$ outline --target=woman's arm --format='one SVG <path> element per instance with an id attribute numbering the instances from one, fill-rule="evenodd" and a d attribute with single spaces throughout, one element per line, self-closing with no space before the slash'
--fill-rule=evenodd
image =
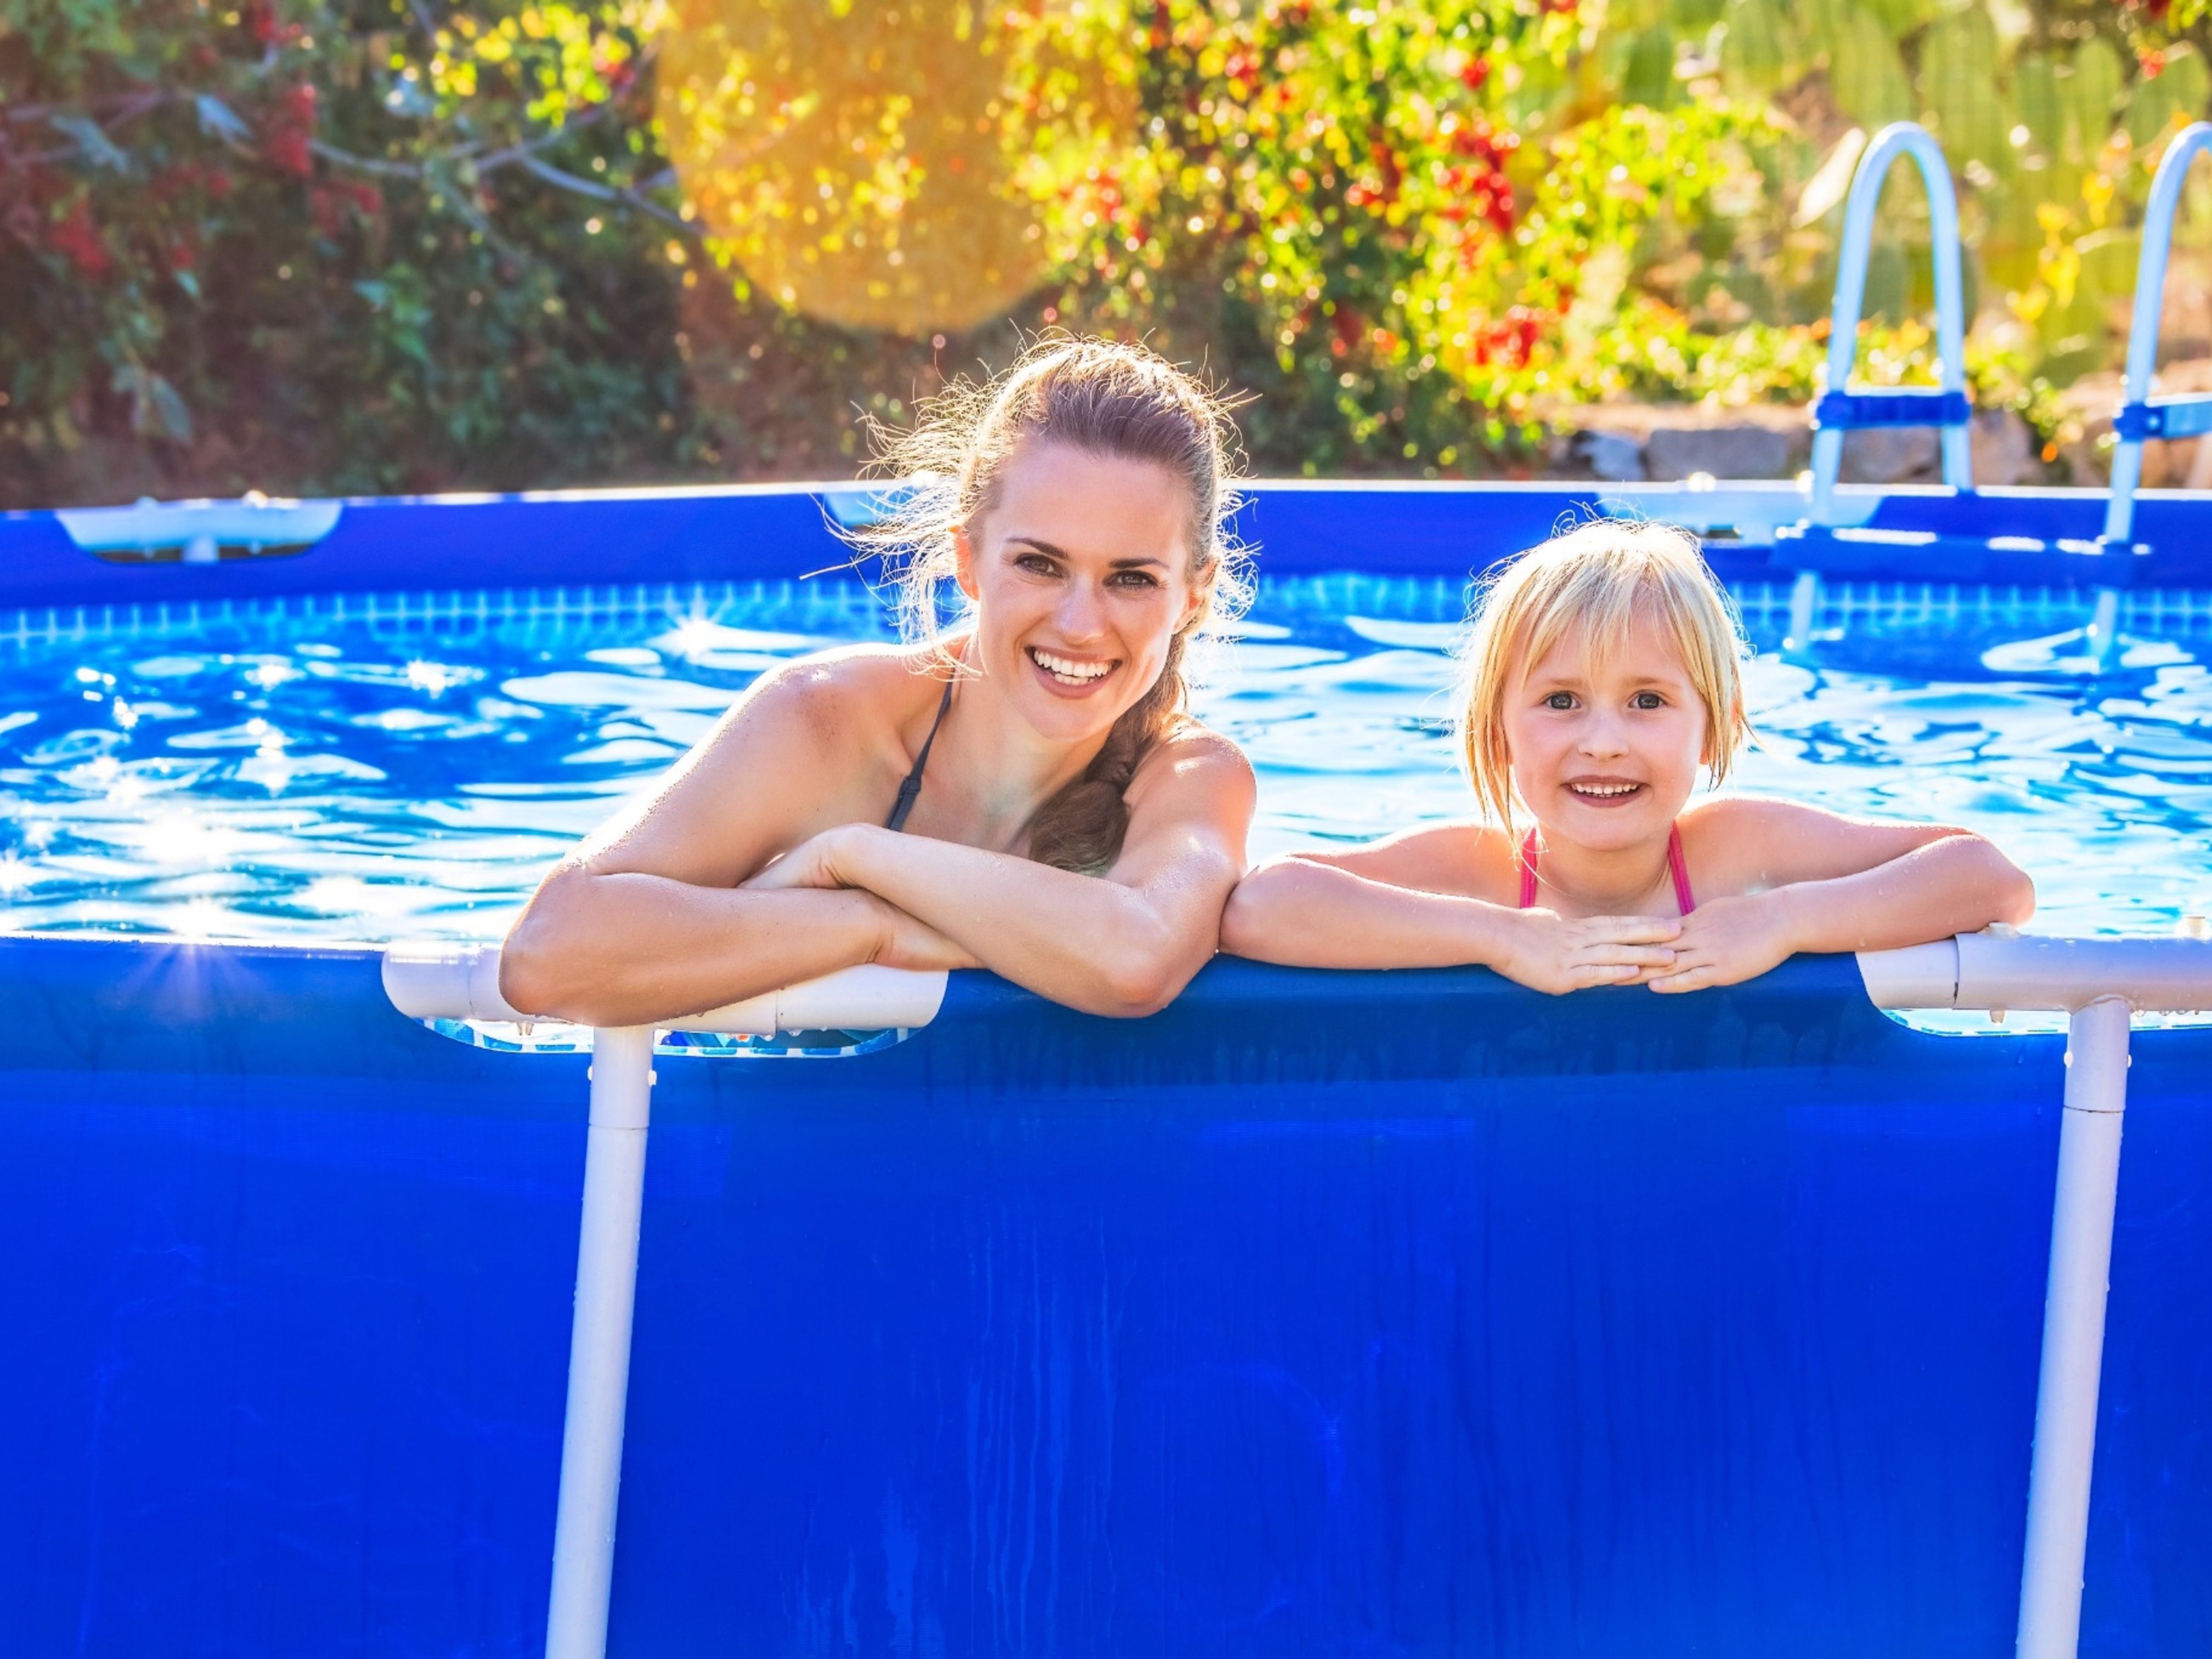
<path id="1" fill-rule="evenodd" d="M 1673 992 L 1737 982 L 1776 966 L 1790 954 L 1887 949 L 1929 942 L 1998 922 L 2018 927 L 2031 918 L 2036 906 L 2033 881 L 1989 842 L 1973 832 L 1950 826 L 1868 824 L 1796 803 L 1738 800 L 1714 803 L 1706 811 L 1728 811 L 1729 819 L 1713 827 L 1731 843 L 1723 862 L 1748 862 L 1755 891 L 1702 902 L 1685 921 L 1674 968 L 1650 979 L 1655 990 Z"/>
<path id="2" fill-rule="evenodd" d="M 1007 854 L 852 823 L 823 833 L 759 873 L 749 884 L 754 890 L 862 890 L 913 917 L 1006 978 L 1084 1012 L 1117 1017 L 1143 1017 L 1169 1003 L 1217 949 L 1222 905 L 1242 870 L 1255 788 L 1249 763 L 1233 744 L 1210 733 L 1175 738 L 1145 762 L 1129 793 L 1129 824 L 1121 855 L 1103 877 L 1073 873 Z"/>
<path id="3" fill-rule="evenodd" d="M 1343 853 L 1290 854 L 1270 861 L 1249 875 L 1232 896 L 1223 925 L 1223 948 L 1257 959 L 1302 966 L 1371 969 L 1485 964 L 1524 985 L 1553 994 L 1638 979 L 1671 964 L 1674 920 L 1647 917 L 1563 918 L 1548 910 L 1518 910 L 1449 890 L 1469 885 L 1471 843 L 1482 831 L 1465 824 L 1419 830 Z"/>
<path id="4" fill-rule="evenodd" d="M 507 936 L 500 964 L 502 995 L 519 1010 L 598 1025 L 634 1024 L 708 1009 L 869 960 L 909 967 L 966 966 L 970 958 L 921 924 L 866 892 L 746 890 L 738 884 L 773 855 L 818 827 L 824 810 L 852 812 L 851 782 L 825 763 L 856 742 L 839 675 L 878 670 L 874 663 L 812 659 L 763 678 L 667 778 L 652 799 L 589 840 L 546 878 Z"/>

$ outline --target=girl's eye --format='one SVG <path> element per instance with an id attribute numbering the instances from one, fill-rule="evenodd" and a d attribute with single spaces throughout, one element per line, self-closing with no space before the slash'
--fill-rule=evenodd
<path id="1" fill-rule="evenodd" d="M 1573 694 L 1564 691 L 1556 691 L 1547 696 L 1543 701 L 1543 706 L 1551 709 L 1561 711 L 1570 711 L 1577 705 Z"/>
<path id="2" fill-rule="evenodd" d="M 1636 694 L 1632 699 L 1632 708 L 1641 710 L 1652 710 L 1665 707 L 1664 697 L 1654 691 L 1646 690 Z"/>

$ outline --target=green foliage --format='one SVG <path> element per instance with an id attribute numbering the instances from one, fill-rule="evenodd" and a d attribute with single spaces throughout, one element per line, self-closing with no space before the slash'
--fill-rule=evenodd
<path id="1" fill-rule="evenodd" d="M 841 0 L 776 21 L 766 0 L 0 0 L 0 498 L 19 502 L 161 493 L 497 488 L 609 479 L 840 474 L 860 459 L 855 407 L 891 421 L 951 369 L 1006 358 L 1024 330 L 1051 324 L 1143 337 L 1257 395 L 1245 418 L 1255 463 L 1269 471 L 1455 472 L 1508 467 L 1571 405 L 1609 397 L 1803 400 L 1818 378 L 1849 136 L 1906 116 L 1932 122 L 1957 167 L 1969 241 L 1977 387 L 2052 426 L 2051 387 L 2111 360 L 2132 276 L 2135 217 L 2163 144 L 2212 101 L 2212 0 L 1016 0 L 1002 10 L 901 0 Z M 1879 380 L 1925 375 L 1926 224 L 1904 174 L 1885 201 L 1862 371 Z M 958 283 L 962 241 L 913 219 L 962 201 L 1030 291 L 1007 310 L 975 283 L 957 330 L 923 314 Z M 760 70 L 737 64 L 716 31 L 755 42 Z"/>
<path id="2" fill-rule="evenodd" d="M 634 9 L 523 5 L 432 19 L 386 0 L 252 0 L 228 13 L 172 0 L 0 0 L 0 289 L 15 297 L 0 319 L 0 489 L 19 499 L 161 489 L 181 478 L 201 489 L 403 489 L 466 482 L 518 485 L 682 463 L 671 430 L 686 414 L 664 224 L 622 199 L 658 164 L 634 88 L 650 19 Z"/>

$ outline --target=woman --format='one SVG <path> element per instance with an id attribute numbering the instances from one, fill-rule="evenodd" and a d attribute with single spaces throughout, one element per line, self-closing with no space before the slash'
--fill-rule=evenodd
<path id="1" fill-rule="evenodd" d="M 676 768 L 650 803 L 590 840 L 545 879 L 510 933 L 501 959 L 501 992 L 516 1009 L 599 1026 L 641 1024 L 710 1008 L 862 962 L 923 969 L 978 965 L 1091 1013 L 1139 1017 L 1166 1005 L 1215 951 L 1223 903 L 1243 871 L 1255 785 L 1242 752 L 1183 714 L 1188 643 L 1242 595 L 1226 540 L 1228 415 L 1188 376 L 1139 347 L 1064 340 L 1043 343 L 994 386 L 948 392 L 885 459 L 923 483 L 905 509 L 866 539 L 899 558 L 909 645 L 828 651 L 764 675 Z M 965 598 L 964 617 L 949 634 L 937 629 L 938 595 L 949 579 Z"/>

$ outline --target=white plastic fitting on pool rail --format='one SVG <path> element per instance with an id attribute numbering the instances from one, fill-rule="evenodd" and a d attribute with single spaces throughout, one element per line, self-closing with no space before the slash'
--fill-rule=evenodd
<path id="1" fill-rule="evenodd" d="M 757 1036 L 815 1029 L 915 1029 L 929 1024 L 941 1007 L 948 979 L 944 970 L 916 971 L 869 965 L 857 966 L 701 1013 L 656 1022 L 657 1030 Z M 500 992 L 498 945 L 395 945 L 385 951 L 381 974 L 386 994 L 399 1012 L 411 1018 L 523 1022 L 533 1018 L 508 1006 Z"/>
<path id="2" fill-rule="evenodd" d="M 2117 997 L 2140 1012 L 2190 1012 L 2212 1008 L 2212 940 L 2191 938 L 2087 939 L 1978 933 L 1898 950 L 1858 953 L 1857 963 L 1870 1000 L 1885 1009 L 2027 1010 L 2074 1012 L 2100 999 Z"/>

